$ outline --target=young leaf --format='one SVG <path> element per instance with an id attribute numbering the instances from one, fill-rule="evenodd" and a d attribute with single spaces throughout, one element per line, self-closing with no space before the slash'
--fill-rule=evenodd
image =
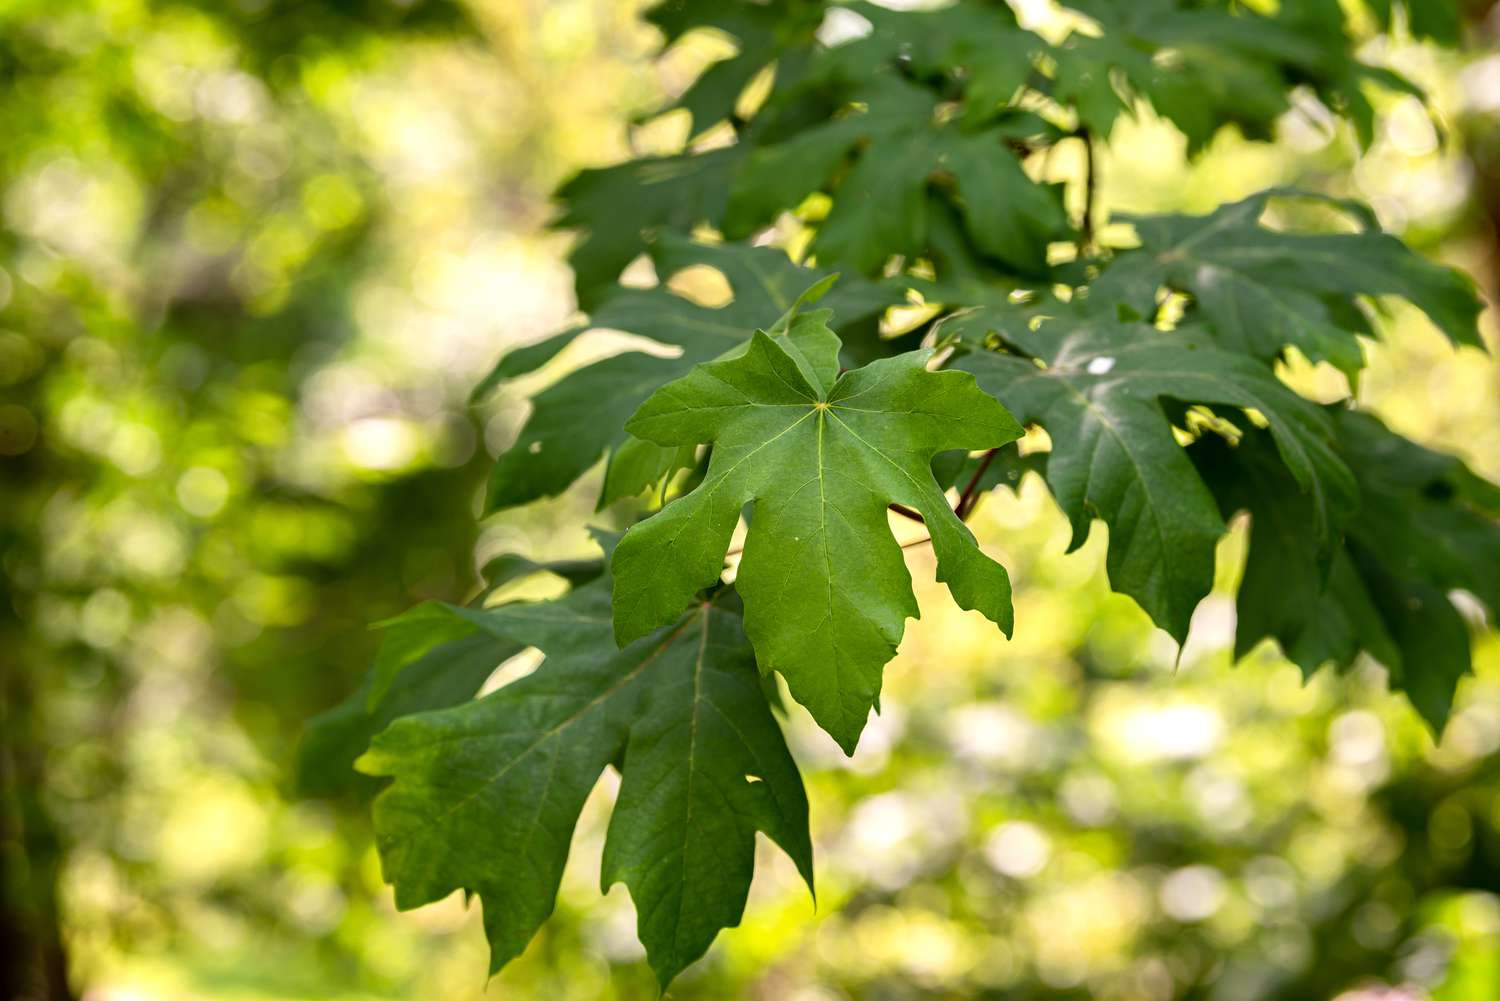
<path id="1" fill-rule="evenodd" d="M 926 521 L 938 559 L 938 573 L 963 608 L 979 610 L 1008 633 L 1011 626 L 1009 584 L 1004 569 L 983 555 L 933 479 L 930 462 L 941 450 L 994 448 L 1018 437 L 1021 430 L 1004 408 L 980 391 L 967 373 L 927 371 L 930 350 L 900 355 L 839 375 L 831 354 L 804 351 L 792 337 L 779 341 L 758 331 L 743 356 L 704 365 L 654 394 L 629 421 L 630 433 L 665 446 L 711 442 L 714 450 L 703 484 L 626 533 L 615 556 L 614 621 L 618 640 L 627 643 L 673 619 L 698 590 L 716 582 L 741 508 L 753 502 L 753 516 L 736 584 L 746 606 L 746 625 L 762 671 L 781 671 L 793 695 L 850 754 L 878 697 L 882 667 L 893 656 L 907 617 L 918 614 L 902 553 L 887 529 L 887 506 L 894 502 L 916 509 Z M 821 311 L 797 319 L 822 339 L 836 342 Z"/>
<path id="2" fill-rule="evenodd" d="M 1176 440 L 1161 399 L 1253 409 L 1268 419 L 1276 445 L 1299 490 L 1310 495 L 1309 522 L 1326 549 L 1356 500 L 1352 474 L 1333 449 L 1331 424 L 1323 413 L 1280 383 L 1269 369 L 1241 355 L 1221 350 L 1193 330 L 1162 332 L 1147 326 L 1082 320 L 1066 315 L 1039 325 L 1007 324 L 996 333 L 1030 358 L 979 350 L 958 363 L 976 376 L 980 386 L 1010 406 L 1023 421 L 1041 423 L 1053 440 L 1046 473 L 1051 490 L 1073 526 L 1072 549 L 1084 544 L 1092 518 L 1104 519 L 1110 530 L 1107 568 L 1112 587 L 1134 598 L 1157 624 L 1182 642 L 1194 608 L 1212 586 L 1215 544 L 1225 528 L 1213 498 Z"/>
<path id="3" fill-rule="evenodd" d="M 664 983 L 705 950 L 720 927 L 737 923 L 751 876 L 755 829 L 764 830 L 788 851 L 810 882 L 811 853 L 803 788 L 758 683 L 736 614 L 705 602 L 621 650 L 615 646 L 609 622 L 609 579 L 600 579 L 554 602 L 510 605 L 488 610 L 448 609 L 492 637 L 542 650 L 547 657 L 537 671 L 477 701 L 454 708 L 404 717 L 377 736 L 357 765 L 366 773 L 395 779 L 374 803 L 375 825 L 385 878 L 394 885 L 399 908 L 417 907 L 462 888 L 481 897 L 493 971 L 520 953 L 551 912 L 579 811 L 606 765 L 623 759 L 624 785 L 606 849 L 607 871 L 627 881 L 641 917 L 641 938 Z M 669 825 L 680 846 L 657 857 L 668 860 L 665 882 L 637 866 L 638 852 L 656 850 L 648 835 Z M 686 779 L 686 786 L 651 786 L 665 773 Z"/>
<path id="4" fill-rule="evenodd" d="M 664 447 L 627 435 L 622 443 L 611 453 L 606 467 L 604 483 L 596 507 L 600 512 L 620 499 L 637 495 L 649 488 L 658 488 L 677 471 L 693 466 L 696 450 L 689 446 Z"/>

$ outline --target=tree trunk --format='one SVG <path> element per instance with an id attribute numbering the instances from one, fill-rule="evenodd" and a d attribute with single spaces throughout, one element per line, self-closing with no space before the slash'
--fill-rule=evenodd
<path id="1" fill-rule="evenodd" d="M 39 518 L 36 485 L 47 482 L 53 466 L 42 447 L 27 454 L 6 457 L 0 480 L 0 594 L 0 1001 L 71 1001 L 56 889 L 65 847 L 44 803 L 46 752 L 45 715 L 39 711 L 41 666 L 30 660 L 28 586 L 18 568 L 35 562 Z M 33 399 L 24 401 L 35 414 L 40 412 Z"/>
<path id="2" fill-rule="evenodd" d="M 22 669 L 14 660 L 18 646 L 14 629 L 0 627 L 0 634 L 8 641 L 0 651 L 0 717 L 0 1001 L 72 1001 L 55 892 L 63 848 L 39 798 L 42 786 L 41 753 L 28 738 L 34 737 L 35 723 Z M 0 609 L 0 621 L 11 618 L 11 609 Z"/>
<path id="3" fill-rule="evenodd" d="M 1469 149 L 1469 158 L 1474 171 L 1477 204 L 1488 230 L 1488 291 L 1494 301 L 1500 302 L 1500 125 L 1492 117 L 1469 124 L 1465 139 Z M 1494 46 L 1500 37 L 1500 6 L 1492 0 L 1483 0 L 1468 6 L 1474 40 L 1487 47 Z"/>

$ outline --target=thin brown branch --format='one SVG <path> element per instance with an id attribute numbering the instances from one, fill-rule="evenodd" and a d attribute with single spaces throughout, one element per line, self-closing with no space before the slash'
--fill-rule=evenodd
<path id="1" fill-rule="evenodd" d="M 889 505 L 889 510 L 896 514 L 914 521 L 925 523 L 925 521 L 921 515 L 912 509 L 900 504 L 893 503 Z"/>
<path id="2" fill-rule="evenodd" d="M 996 456 L 998 449 L 992 448 L 986 452 L 977 468 L 964 489 L 955 508 L 955 513 L 961 520 L 965 520 L 977 504 L 977 488 L 984 474 Z"/>
<path id="3" fill-rule="evenodd" d="M 1085 157 L 1085 194 L 1082 215 L 1080 223 L 1080 253 L 1092 249 L 1094 245 L 1094 207 L 1097 191 L 1097 166 L 1091 131 L 1085 126 L 1081 126 L 1075 133 L 1084 145 Z"/>

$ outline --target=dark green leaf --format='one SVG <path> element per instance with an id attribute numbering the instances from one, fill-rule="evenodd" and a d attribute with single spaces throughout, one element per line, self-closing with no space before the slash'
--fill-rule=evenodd
<path id="1" fill-rule="evenodd" d="M 1193 608 L 1212 586 L 1215 544 L 1225 528 L 1213 498 L 1176 440 L 1161 399 L 1255 410 L 1268 420 L 1283 462 L 1311 500 L 1309 523 L 1327 546 L 1355 501 L 1352 475 L 1333 449 L 1331 425 L 1325 415 L 1282 385 L 1265 367 L 1243 356 L 1219 349 L 1195 331 L 1161 332 L 1147 326 L 1080 320 L 1067 315 L 1032 328 L 1027 323 L 1006 322 L 995 333 L 1030 358 L 978 350 L 958 363 L 1024 421 L 1041 423 L 1053 440 L 1046 471 L 1049 486 L 1072 524 L 1074 548 L 1085 542 L 1092 518 L 1102 518 L 1111 529 L 1107 565 L 1112 587 L 1134 598 L 1158 624 L 1180 641 L 1185 638 Z"/>
<path id="2" fill-rule="evenodd" d="M 523 649 L 515 643 L 486 634 L 471 621 L 441 603 L 427 602 L 380 624 L 383 635 L 375 662 L 357 691 L 335 707 L 311 719 L 298 758 L 298 787 L 307 795 L 334 795 L 347 790 L 360 779 L 353 769 L 354 760 L 367 749 L 370 739 L 397 718 L 470 700 L 496 668 Z M 486 585 L 476 603 L 505 584 L 536 573 L 553 573 L 578 586 L 601 575 L 602 563 L 596 559 L 539 563 L 513 553 L 491 559 L 481 571 Z"/>
<path id="3" fill-rule="evenodd" d="M 722 215 L 730 182 L 745 152 L 735 145 L 701 154 L 688 154 L 635 160 L 610 167 L 581 171 L 557 192 L 567 209 L 555 225 L 583 231 L 570 256 L 580 307 L 593 310 L 605 300 L 622 270 L 646 249 L 648 231 L 663 227 L 687 233 L 700 222 L 716 222 Z"/>
<path id="4" fill-rule="evenodd" d="M 1235 449 L 1207 439 L 1190 450 L 1227 516 L 1240 509 L 1251 513 L 1250 545 L 1240 593 L 1236 651 L 1242 655 L 1265 637 L 1275 638 L 1288 657 L 1310 672 L 1329 661 L 1345 667 L 1363 650 L 1388 667 L 1392 687 L 1403 691 L 1437 733 L 1444 727 L 1458 680 L 1471 668 L 1468 629 L 1447 595 L 1454 590 L 1466 590 L 1493 614 L 1500 609 L 1500 525 L 1495 519 L 1493 486 L 1477 478 L 1456 459 L 1425 449 L 1393 434 L 1370 415 L 1343 410 L 1335 416 L 1341 446 L 1359 477 L 1362 504 L 1349 521 L 1345 543 L 1328 559 L 1320 558 L 1306 498 L 1295 492 L 1262 433 L 1251 430 Z"/>
<path id="5" fill-rule="evenodd" d="M 547 657 L 537 671 L 469 705 L 401 718 L 376 737 L 358 765 L 365 772 L 395 780 L 375 802 L 375 824 L 385 878 L 395 886 L 398 907 L 417 907 L 461 889 L 481 896 L 494 971 L 520 953 L 551 912 L 578 814 L 606 765 L 623 760 L 624 782 L 606 850 L 606 881 L 626 880 L 641 916 L 641 937 L 664 983 L 705 950 L 720 926 L 737 923 L 753 867 L 754 830 L 764 830 L 791 854 L 810 881 L 811 854 L 802 786 L 751 667 L 751 656 L 733 612 L 704 603 L 621 650 L 614 644 L 609 615 L 609 581 L 603 578 L 553 603 L 511 605 L 480 611 L 450 607 L 449 612 L 497 639 L 541 649 Z M 657 857 L 668 861 L 660 874 L 643 873 L 635 860 L 668 825 L 677 850 Z M 663 772 L 684 780 L 681 785 L 660 783 Z M 686 832 L 676 822 L 695 811 Z M 719 864 L 705 864 L 715 849 Z"/>
<path id="6" fill-rule="evenodd" d="M 724 225 L 731 236 L 751 233 L 829 182 L 852 156 L 853 164 L 835 186 L 833 208 L 820 226 L 810 249 L 822 265 L 849 265 L 862 273 L 878 272 L 892 254 L 920 255 L 925 253 L 928 235 L 928 186 L 935 175 L 951 176 L 969 232 L 977 247 L 1025 273 L 1045 270 L 1047 244 L 1071 233 L 1057 187 L 1032 181 L 1007 145 L 1008 131 L 999 125 L 971 133 L 940 118 L 936 96 L 893 75 L 881 75 L 862 84 L 849 98 L 862 110 L 807 130 L 779 144 L 764 146 L 752 153 L 736 181 Z"/>
<path id="7" fill-rule="evenodd" d="M 1087 292 L 1091 310 L 1111 313 L 1123 302 L 1145 317 L 1153 316 L 1159 288 L 1168 287 L 1193 294 L 1198 314 L 1222 346 L 1270 361 L 1291 345 L 1313 360 L 1328 360 L 1351 375 L 1364 364 L 1356 336 L 1338 306 L 1360 296 L 1397 295 L 1420 307 L 1454 343 L 1480 345 L 1476 322 L 1481 308 L 1472 282 L 1460 273 L 1425 260 L 1391 236 L 1375 232 L 1300 234 L 1272 230 L 1259 222 L 1271 197 L 1292 192 L 1270 191 L 1228 205 L 1206 216 L 1123 217 L 1133 223 L 1142 242 L 1140 249 L 1121 253 Z"/>
<path id="8" fill-rule="evenodd" d="M 602 887 L 625 882 L 637 907 L 639 936 L 663 986 L 705 951 L 721 928 L 739 924 L 754 868 L 756 830 L 764 831 L 793 858 L 810 889 L 813 885 L 806 799 L 799 776 L 770 710 L 738 615 L 707 603 L 689 613 L 695 656 L 666 658 L 651 677 L 640 718 L 632 727 L 625 755 L 624 777 L 610 824 L 602 865 Z"/>

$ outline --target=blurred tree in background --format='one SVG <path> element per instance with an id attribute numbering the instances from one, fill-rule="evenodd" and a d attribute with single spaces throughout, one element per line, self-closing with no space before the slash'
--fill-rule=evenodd
<path id="1" fill-rule="evenodd" d="M 598 475 L 555 501 L 473 526 L 484 469 L 523 416 L 523 385 L 476 415 L 465 404 L 471 384 L 507 343 L 535 339 L 570 314 L 567 240 L 543 233 L 551 188 L 575 168 L 682 146 L 681 118 L 626 124 L 725 51 L 723 39 L 696 32 L 653 64 L 656 33 L 638 21 L 639 5 L 577 0 L 156 3 L 110 0 L 48 5 L 22 0 L 0 12 L 0 433 L 0 998 L 441 998 L 482 993 L 483 935 L 459 899 L 398 917 L 383 889 L 359 804 L 295 797 L 292 752 L 306 718 L 350 691 L 376 646 L 365 625 L 426 597 L 467 598 L 485 558 L 504 547 L 544 558 L 578 554 Z M 1371 665 L 1310 683 L 1266 646 L 1231 668 L 1232 605 L 1206 601 L 1183 655 L 1104 580 L 1102 539 L 1063 557 L 1068 528 L 1034 481 L 980 509 L 974 529 L 1016 577 L 1021 632 L 1004 646 L 936 596 L 888 672 L 883 715 L 850 760 L 800 714 L 790 736 L 808 774 L 822 885 L 815 913 L 785 859 L 766 854 L 744 924 L 674 985 L 672 996 L 788 998 L 1317 998 L 1484 1001 L 1500 996 L 1500 641 L 1487 634 L 1445 740 L 1435 747 Z M 1368 152 L 1309 104 L 1284 119 L 1274 144 L 1221 134 L 1190 164 L 1180 135 L 1149 116 L 1118 126 L 1100 173 L 1109 210 L 1207 209 L 1276 182 L 1360 195 L 1412 244 L 1496 282 L 1500 179 L 1500 22 L 1475 3 L 1463 53 L 1370 33 L 1364 55 L 1408 74 L 1430 91 L 1440 131 L 1415 99 L 1384 96 Z M 1396 429 L 1500 479 L 1500 370 L 1397 310 L 1357 394 Z M 654 997 L 623 891 L 596 891 L 607 786 L 585 814 L 557 916 L 525 955 L 487 988 L 498 997 Z M 1287 375 L 1321 400 L 1349 391 L 1335 372 L 1310 368 Z M 580 344 L 535 378 L 546 381 L 611 347 Z M 1221 589 L 1234 588 L 1242 537 L 1221 546 Z M 1048 4 L 1016 4 L 1041 20 Z"/>
<path id="2" fill-rule="evenodd" d="M 3 221 L 0 243 L 0 557 L 3 561 L 3 895 L 0 899 L 0 995 L 63 997 L 64 938 L 81 986 L 107 955 L 147 956 L 181 939 L 235 971 L 242 949 L 272 959 L 251 936 L 272 929 L 295 955 L 257 964 L 253 977 L 300 976 L 296 963 L 365 965 L 359 922 L 369 921 L 359 828 L 337 836 L 325 811 L 287 806 L 281 770 L 306 718 L 344 692 L 374 649 L 365 625 L 422 597 L 463 592 L 473 575 L 473 499 L 485 452 L 462 401 L 504 334 L 539 331 L 566 314 L 564 272 L 531 234 L 545 217 L 545 194 L 578 158 L 579 134 L 555 128 L 562 107 L 585 133 L 634 82 L 611 61 L 645 48 L 630 12 L 602 4 L 466 7 L 447 2 L 10 4 L 0 19 Z M 342 882 L 360 886 L 344 916 Z"/>

